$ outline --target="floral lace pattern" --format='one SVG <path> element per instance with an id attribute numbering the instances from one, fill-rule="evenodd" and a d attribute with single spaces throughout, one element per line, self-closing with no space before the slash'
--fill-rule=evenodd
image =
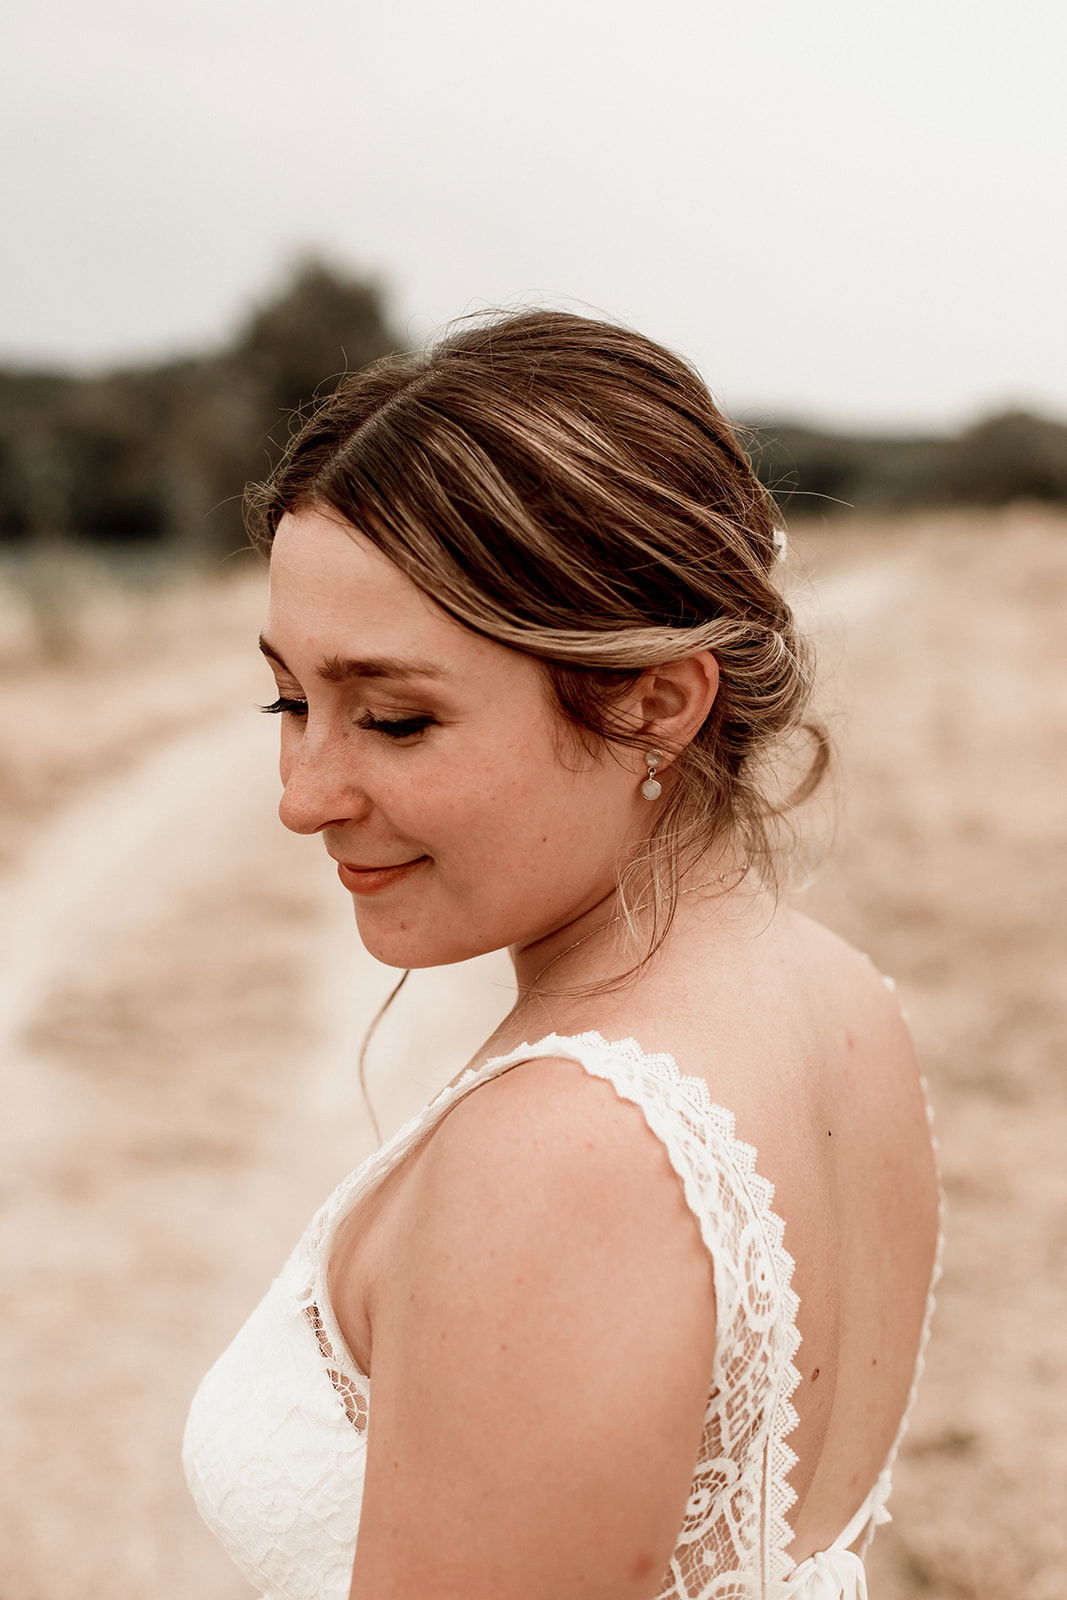
<path id="1" fill-rule="evenodd" d="M 340 1370 L 333 1349 L 325 1332 L 321 1315 L 317 1306 L 311 1304 L 304 1307 L 304 1313 L 313 1329 L 321 1352 L 326 1361 L 326 1374 L 341 1399 L 348 1419 L 359 1432 L 365 1431 L 369 1412 L 367 1392 Z"/>
<path id="2" fill-rule="evenodd" d="M 678 1538 L 656 1600 L 761 1600 L 783 1590 L 794 1568 L 787 1515 L 795 1497 L 788 1478 L 796 1458 L 787 1441 L 797 1419 L 791 1398 L 797 1385 L 798 1307 L 782 1222 L 772 1208 L 773 1188 L 757 1171 L 755 1149 L 737 1138 L 732 1114 L 712 1101 L 704 1080 L 682 1075 L 670 1055 L 645 1053 L 633 1039 L 611 1042 L 592 1031 L 574 1036 L 551 1035 L 465 1072 L 337 1188 L 312 1220 L 278 1279 L 198 1390 L 190 1412 L 183 1452 L 187 1475 L 200 1511 L 265 1600 L 346 1600 L 356 1540 L 367 1434 L 371 1421 L 370 1380 L 355 1363 L 333 1318 L 324 1278 L 331 1240 L 340 1221 L 472 1089 L 525 1060 L 547 1056 L 571 1058 L 637 1106 L 669 1157 L 711 1257 L 717 1316 L 716 1349 L 700 1447 Z M 885 1519 L 891 1469 L 908 1418 L 906 1412 L 889 1460 L 869 1500 L 871 1523 Z M 925 1347 L 933 1304 L 932 1288 L 922 1342 Z M 921 1348 L 911 1397 L 923 1365 Z"/>

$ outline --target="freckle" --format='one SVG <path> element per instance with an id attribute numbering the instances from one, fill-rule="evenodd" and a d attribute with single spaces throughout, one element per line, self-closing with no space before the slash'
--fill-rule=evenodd
<path id="1" fill-rule="evenodd" d="M 819 1378 L 820 1374 L 820 1368 L 816 1367 L 812 1372 L 810 1381 L 814 1382 Z"/>
<path id="2" fill-rule="evenodd" d="M 872 1367 L 877 1365 L 877 1357 L 873 1357 L 871 1361 Z"/>

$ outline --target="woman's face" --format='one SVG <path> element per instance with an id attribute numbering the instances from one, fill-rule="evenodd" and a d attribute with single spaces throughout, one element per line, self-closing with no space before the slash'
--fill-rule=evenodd
<path id="1" fill-rule="evenodd" d="M 374 957 L 400 968 L 446 964 L 505 947 L 521 950 L 565 927 L 609 894 L 616 880 L 618 850 L 648 824 L 639 790 L 644 771 L 639 752 L 614 748 L 587 755 L 565 736 L 535 660 L 475 634 L 452 619 L 365 538 L 335 514 L 307 510 L 282 517 L 272 550 L 269 611 L 263 641 L 283 709 L 281 734 L 282 822 L 295 833 L 319 833 L 353 899 L 360 936 Z"/>

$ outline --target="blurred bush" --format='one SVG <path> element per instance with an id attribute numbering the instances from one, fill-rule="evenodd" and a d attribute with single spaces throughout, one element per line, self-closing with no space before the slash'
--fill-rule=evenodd
<path id="1" fill-rule="evenodd" d="M 836 509 L 900 511 L 958 506 L 999 507 L 1020 501 L 1067 504 L 1067 425 L 1023 410 L 1011 410 L 981 421 L 955 437 L 849 436 L 820 431 L 795 422 L 769 424 L 752 432 L 750 447 L 760 474 L 786 508 L 802 512 L 832 513 Z"/>

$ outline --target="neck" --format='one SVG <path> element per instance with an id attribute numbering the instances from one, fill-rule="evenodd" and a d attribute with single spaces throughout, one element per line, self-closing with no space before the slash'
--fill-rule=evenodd
<path id="1" fill-rule="evenodd" d="M 619 908 L 617 892 L 614 885 L 569 919 L 560 923 L 547 934 L 524 945 L 513 945 L 509 952 L 514 968 L 519 999 L 523 1000 L 535 989 L 538 976 L 551 962 L 554 974 L 571 946 L 577 942 L 600 943 L 596 936 L 610 925 Z"/>
<path id="2" fill-rule="evenodd" d="M 654 924 L 653 897 L 650 888 L 631 902 L 631 920 L 639 937 L 636 946 L 625 939 L 626 927 L 617 891 L 614 887 L 548 934 L 524 946 L 513 946 L 511 952 L 518 990 L 517 1007 L 623 977 L 646 954 Z M 664 948 L 697 919 L 705 929 L 711 919 L 724 919 L 735 912 L 739 897 L 749 899 L 755 887 L 746 862 L 732 849 L 708 854 L 686 871 L 680 881 L 676 911 Z"/>

